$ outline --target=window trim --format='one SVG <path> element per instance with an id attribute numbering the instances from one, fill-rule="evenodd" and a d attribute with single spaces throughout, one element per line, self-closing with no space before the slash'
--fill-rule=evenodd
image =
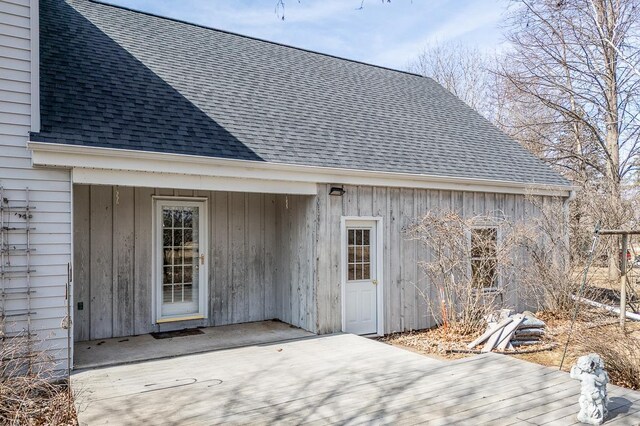
<path id="1" fill-rule="evenodd" d="M 473 278 L 472 267 L 472 263 L 474 259 L 482 259 L 480 258 L 475 258 L 471 255 L 473 250 L 472 243 L 472 234 L 474 230 L 483 229 L 496 229 L 496 272 L 495 285 L 490 287 L 476 287 L 472 281 L 472 284 L 475 290 L 486 294 L 502 292 L 503 287 L 502 278 L 499 272 L 500 265 L 498 264 L 497 255 L 501 242 L 501 228 L 499 225 L 488 223 L 474 224 L 467 233 L 467 239 L 469 252 L 468 271 L 469 277 Z"/>

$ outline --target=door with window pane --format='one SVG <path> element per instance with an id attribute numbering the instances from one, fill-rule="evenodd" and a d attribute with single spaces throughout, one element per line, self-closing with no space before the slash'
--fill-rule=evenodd
<path id="1" fill-rule="evenodd" d="M 206 246 L 206 206 L 204 201 L 174 200 L 156 200 L 157 230 L 156 258 L 158 262 L 156 275 L 158 320 L 177 319 L 188 317 L 204 317 L 205 312 L 206 270 L 206 256 L 204 250 Z"/>
<path id="2" fill-rule="evenodd" d="M 345 332 L 357 334 L 373 334 L 377 332 L 377 292 L 376 241 L 375 222 L 352 221 L 347 223 L 346 230 L 345 270 L 346 276 L 344 281 L 345 289 L 345 307 L 344 311 L 345 317 Z"/>

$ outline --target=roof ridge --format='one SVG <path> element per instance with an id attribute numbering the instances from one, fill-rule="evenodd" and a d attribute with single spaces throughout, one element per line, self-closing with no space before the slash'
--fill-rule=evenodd
<path id="1" fill-rule="evenodd" d="M 309 49 L 286 44 L 253 36 L 242 34 L 205 25 L 191 22 L 181 19 L 161 15 L 125 6 L 114 4 L 101 0 L 87 0 L 89 2 L 142 14 L 153 17 L 172 21 L 201 28 L 228 34 L 249 39 L 293 49 L 324 56 L 368 66 L 399 73 L 425 78 L 423 75 L 412 72 L 374 64 L 317 51 Z"/>

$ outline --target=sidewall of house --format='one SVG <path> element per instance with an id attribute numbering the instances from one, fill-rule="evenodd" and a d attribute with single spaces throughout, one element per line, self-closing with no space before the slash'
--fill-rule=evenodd
<path id="1" fill-rule="evenodd" d="M 330 185 L 319 185 L 317 202 L 318 234 L 317 282 L 317 332 L 321 334 L 341 331 L 341 288 L 342 284 L 341 233 L 341 216 L 382 217 L 383 257 L 384 333 L 389 333 L 428 328 L 436 324 L 426 301 L 437 299 L 437 292 L 419 266 L 419 261 L 428 261 L 431 255 L 424 244 L 408 238 L 405 231 L 410 224 L 431 210 L 456 211 L 466 217 L 503 213 L 506 220 L 521 221 L 538 214 L 538 210 L 521 195 L 458 191 L 361 186 L 345 186 L 345 193 L 341 196 L 329 196 Z M 504 303 L 519 310 L 528 309 L 533 306 L 530 300 L 520 300 L 517 292 L 512 290 L 504 294 Z M 516 289 L 519 283 L 515 282 L 509 288 Z M 519 258 L 524 259 L 523 252 Z"/>
<path id="2" fill-rule="evenodd" d="M 33 348 L 42 350 L 55 361 L 55 369 L 67 369 L 68 349 L 67 330 L 61 327 L 67 313 L 66 288 L 68 280 L 68 265 L 71 259 L 71 193 L 70 174 L 69 170 L 36 168 L 31 167 L 31 156 L 27 146 L 30 130 L 37 130 L 38 112 L 38 5 L 37 1 L 17 0 L 10 3 L 5 3 L 0 13 L 3 22 L 0 49 L 3 71 L 0 81 L 0 181 L 8 207 L 18 207 L 13 211 L 5 211 L 5 220 L 10 219 L 12 227 L 25 226 L 25 222 L 17 216 L 25 205 L 28 190 L 29 204 L 31 208 L 30 265 L 31 272 L 29 281 L 23 274 L 7 274 L 3 281 L 4 289 L 15 292 L 4 298 L 2 308 L 7 314 L 30 311 L 30 323 L 26 315 L 17 315 L 5 318 L 5 331 L 9 333 L 26 333 L 28 328 L 34 336 L 29 340 L 37 344 Z M 14 269 L 26 265 L 26 252 L 15 250 L 3 258 L 5 267 L 10 263 Z M 8 246 L 24 247 L 26 240 L 26 232 L 13 231 L 8 234 Z M 31 286 L 31 293 L 28 297 L 23 291 L 27 286 Z"/>

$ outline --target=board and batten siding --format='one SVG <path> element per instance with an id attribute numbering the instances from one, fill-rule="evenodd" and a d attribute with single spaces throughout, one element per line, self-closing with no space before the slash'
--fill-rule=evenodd
<path id="1" fill-rule="evenodd" d="M 30 152 L 25 148 L 33 121 L 38 121 L 38 116 L 32 116 L 32 99 L 38 98 L 37 75 L 31 75 L 32 63 L 37 66 L 37 29 L 37 2 L 26 0 L 0 1 L 0 182 L 10 206 L 19 206 L 25 203 L 25 188 L 29 189 L 30 205 L 36 208 L 32 213 L 32 232 L 30 241 L 34 251 L 31 255 L 31 286 L 34 292 L 31 296 L 30 309 L 36 313 L 31 316 L 31 326 L 35 341 L 57 361 L 57 368 L 63 369 L 67 368 L 67 332 L 61 325 L 67 313 L 65 294 L 68 276 L 67 269 L 71 254 L 71 187 L 69 170 L 35 169 L 31 167 Z M 4 307 L 8 310 L 27 310 L 27 297 L 17 293 L 5 298 Z M 9 332 L 23 330 L 26 326 L 25 317 L 13 317 L 4 324 Z M 26 278 L 16 277 L 9 280 L 5 278 L 5 288 L 17 288 L 26 286 Z M 14 253 L 9 259 L 13 265 L 25 264 L 26 258 L 24 253 Z M 9 236 L 9 244 L 24 243 L 25 235 L 16 233 Z M 33 108 L 37 108 L 38 102 L 34 102 Z"/>
<path id="2" fill-rule="evenodd" d="M 430 255 L 425 245 L 407 237 L 405 230 L 413 221 L 431 210 L 458 211 L 465 217 L 503 213 L 505 218 L 516 221 L 526 219 L 537 212 L 524 195 L 383 187 L 357 186 L 345 186 L 346 193 L 342 196 L 329 196 L 329 185 L 319 185 L 317 202 L 317 270 L 316 274 L 317 320 L 316 331 L 321 334 L 341 331 L 341 258 L 340 245 L 342 216 L 364 216 L 383 217 L 383 256 L 384 332 L 389 333 L 427 328 L 435 325 L 425 299 L 420 296 L 420 292 L 434 299 L 438 295 L 419 266 L 418 261 L 428 261 Z M 517 294 L 512 293 L 505 295 L 507 305 L 523 308 L 523 301 L 518 300 Z"/>
<path id="3" fill-rule="evenodd" d="M 312 283 L 312 241 L 304 217 L 313 215 L 313 197 L 252 193 L 220 192 L 85 185 L 74 185 L 74 313 L 75 317 L 74 336 L 75 341 L 143 334 L 155 331 L 197 326 L 215 326 L 272 319 L 276 318 L 310 330 L 316 322 L 306 308 L 315 305 L 309 296 Z M 208 200 L 209 264 L 208 319 L 155 325 L 152 315 L 152 200 L 153 196 L 203 197 Z"/>

